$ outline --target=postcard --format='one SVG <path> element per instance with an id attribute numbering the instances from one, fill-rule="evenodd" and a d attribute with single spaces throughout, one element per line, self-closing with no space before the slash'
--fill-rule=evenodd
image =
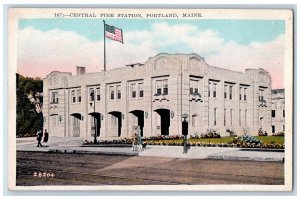
<path id="1" fill-rule="evenodd" d="M 9 98 L 8 155 L 9 189 L 14 191 L 31 190 L 77 190 L 166 191 L 292 191 L 293 162 L 293 11 L 285 9 L 211 9 L 91 8 L 10 8 L 8 14 L 8 56 Z"/>

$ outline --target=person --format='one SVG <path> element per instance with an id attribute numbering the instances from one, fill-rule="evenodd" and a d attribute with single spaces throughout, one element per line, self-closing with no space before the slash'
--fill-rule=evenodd
<path id="1" fill-rule="evenodd" d="M 41 142 L 43 135 L 42 131 L 40 129 L 37 133 L 37 139 L 38 143 L 37 147 L 41 146 L 42 147 L 43 147 L 41 143 Z"/>
<path id="2" fill-rule="evenodd" d="M 132 145 L 132 149 L 133 151 L 137 151 L 137 147 L 138 137 L 137 128 L 135 128 L 133 135 L 133 140 L 131 141 L 133 141 Z"/>
<path id="3" fill-rule="evenodd" d="M 140 151 L 142 151 L 142 145 L 141 132 L 140 128 L 138 125 L 137 132 L 137 149 Z"/>
<path id="4" fill-rule="evenodd" d="M 43 141 L 44 142 L 44 146 L 47 147 L 48 137 L 49 139 L 49 132 L 48 134 L 47 129 L 45 129 Z"/>

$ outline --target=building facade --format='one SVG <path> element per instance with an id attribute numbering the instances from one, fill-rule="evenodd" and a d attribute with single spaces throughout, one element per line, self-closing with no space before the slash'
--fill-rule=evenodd
<path id="1" fill-rule="evenodd" d="M 284 132 L 285 130 L 285 94 L 284 89 L 274 89 L 276 90 L 272 90 L 272 102 L 271 121 L 271 125 L 272 125 L 271 129 L 271 133 L 274 134 L 275 134 L 279 132 Z"/>
<path id="2" fill-rule="evenodd" d="M 181 135 L 182 116 L 187 114 L 189 125 L 189 134 L 197 134 L 204 133 L 208 129 L 214 129 L 224 136 L 227 134 L 225 130 L 232 130 L 238 134 L 247 133 L 257 136 L 259 128 L 271 133 L 271 79 L 267 71 L 263 69 L 246 69 L 244 73 L 224 69 L 208 65 L 202 57 L 196 54 L 167 54 L 163 53 L 150 58 L 143 64 L 134 64 L 121 68 L 94 73 L 85 73 L 85 67 L 77 67 L 77 76 L 64 72 L 52 72 L 43 80 L 44 86 L 44 104 L 43 108 L 44 120 L 44 129 L 47 129 L 52 136 L 90 138 L 96 133 L 102 139 L 131 137 L 133 130 L 138 126 L 142 129 L 142 136 L 165 135 Z"/>

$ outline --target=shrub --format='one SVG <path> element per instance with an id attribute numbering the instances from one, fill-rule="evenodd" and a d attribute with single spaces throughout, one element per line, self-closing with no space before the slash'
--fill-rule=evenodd
<path id="1" fill-rule="evenodd" d="M 236 137 L 237 136 L 235 132 L 233 130 L 227 129 L 226 130 L 226 131 L 229 135 L 231 137 Z"/>
<path id="2" fill-rule="evenodd" d="M 200 137 L 203 138 L 220 138 L 221 136 L 220 135 L 216 130 L 212 129 L 207 129 L 205 134 L 201 134 Z"/>
<path id="3" fill-rule="evenodd" d="M 273 136 L 284 136 L 285 134 L 283 131 L 282 132 L 274 133 Z"/>

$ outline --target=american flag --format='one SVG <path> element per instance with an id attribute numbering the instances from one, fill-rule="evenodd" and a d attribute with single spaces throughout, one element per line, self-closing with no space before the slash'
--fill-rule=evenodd
<path id="1" fill-rule="evenodd" d="M 123 38 L 122 29 L 116 28 L 116 27 L 105 24 L 105 37 L 109 38 L 113 40 L 118 41 L 122 43 L 123 43 Z"/>

